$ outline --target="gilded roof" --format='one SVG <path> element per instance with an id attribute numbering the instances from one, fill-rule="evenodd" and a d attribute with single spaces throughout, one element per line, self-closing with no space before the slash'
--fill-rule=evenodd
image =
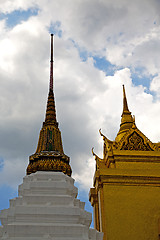
<path id="1" fill-rule="evenodd" d="M 102 134 L 101 129 L 99 130 L 100 134 L 103 138 L 104 143 L 103 150 L 103 159 L 99 158 L 93 151 L 93 155 L 95 156 L 96 162 L 96 168 L 98 168 L 100 162 L 105 162 L 107 167 L 107 161 L 108 157 L 114 161 L 114 156 L 117 151 L 117 154 L 121 154 L 120 152 L 122 151 L 122 155 L 126 150 L 130 151 L 128 154 L 132 155 L 132 151 L 137 151 L 138 154 L 143 151 L 150 151 L 150 153 L 156 151 L 160 151 L 160 143 L 152 143 L 137 127 L 135 123 L 135 117 L 131 115 L 131 112 L 129 111 L 124 84 L 123 87 L 123 109 L 121 117 L 121 121 L 120 128 L 114 141 L 109 140 L 106 136 Z M 154 155 L 154 152 L 153 154 L 150 155 Z"/>

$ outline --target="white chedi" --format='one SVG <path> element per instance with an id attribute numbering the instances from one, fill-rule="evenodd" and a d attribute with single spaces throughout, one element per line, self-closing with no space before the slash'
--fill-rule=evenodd
<path id="1" fill-rule="evenodd" d="M 0 216 L 2 225 L 0 228 L 0 240 L 43 240 L 47 239 L 54 240 L 87 240 L 91 239 L 96 240 L 103 240 L 103 234 L 93 229 L 89 228 L 92 219 L 91 213 L 84 210 L 85 203 L 80 201 L 77 197 L 78 190 L 74 185 L 74 179 L 60 172 L 37 172 L 24 177 L 23 182 L 19 187 L 19 197 L 10 200 L 10 208 L 1 211 Z"/>

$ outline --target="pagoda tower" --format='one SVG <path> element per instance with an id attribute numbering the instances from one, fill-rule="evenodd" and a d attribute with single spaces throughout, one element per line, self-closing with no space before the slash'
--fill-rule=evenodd
<path id="1" fill-rule="evenodd" d="M 91 213 L 84 210 L 85 203 L 77 199 L 78 190 L 74 185 L 74 180 L 71 176 L 72 171 L 69 162 L 69 157 L 64 154 L 62 144 L 61 135 L 56 118 L 56 113 L 53 86 L 53 34 L 51 34 L 51 50 L 50 73 L 50 81 L 48 99 L 45 120 L 41 129 L 37 149 L 35 153 L 29 157 L 29 164 L 27 168 L 27 174 L 23 179 L 23 183 L 19 186 L 18 193 L 18 197 L 10 200 L 10 208 L 1 211 L 0 216 L 2 226 L 0 226 L 0 240 L 83 240 L 103 240 L 103 234 L 89 227 L 91 223 Z"/>
<path id="2" fill-rule="evenodd" d="M 70 165 L 69 164 L 69 157 L 65 155 L 63 151 L 63 147 L 61 137 L 61 133 L 58 127 L 58 123 L 56 117 L 55 101 L 54 97 L 53 86 L 53 34 L 51 34 L 51 50 L 50 71 L 50 80 L 48 98 L 46 112 L 45 120 L 43 123 L 42 129 L 41 129 L 37 148 L 36 153 L 30 156 L 29 159 L 29 164 L 27 168 L 27 175 L 34 173 L 37 171 L 55 171 L 62 172 L 70 177 L 72 172 Z"/>
<path id="3" fill-rule="evenodd" d="M 135 123 L 135 117 L 131 115 L 131 113 L 128 108 L 127 100 L 124 85 L 123 88 L 123 112 L 122 112 L 120 128 L 114 141 L 109 140 L 100 130 L 100 134 L 103 138 L 104 143 L 103 148 L 103 159 L 100 158 L 93 152 L 96 162 L 96 168 L 94 178 L 94 188 L 90 188 L 90 194 L 89 198 L 94 209 L 94 227 L 99 231 L 104 232 L 104 240 L 156 240 L 160 239 L 160 167 L 160 143 L 152 143 L 137 127 Z"/>

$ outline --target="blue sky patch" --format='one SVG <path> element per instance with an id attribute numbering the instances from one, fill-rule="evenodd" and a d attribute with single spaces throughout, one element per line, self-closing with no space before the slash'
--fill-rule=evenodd
<path id="1" fill-rule="evenodd" d="M 4 166 L 4 161 L 1 157 L 0 159 L 0 172 L 1 172 Z"/>
<path id="2" fill-rule="evenodd" d="M 75 181 L 75 185 L 78 189 L 78 199 L 79 199 L 83 202 L 85 202 L 85 210 L 92 213 L 92 220 L 91 227 L 94 228 L 93 217 L 93 207 L 92 207 L 90 202 L 89 201 L 89 195 L 86 191 L 80 190 L 79 184 L 76 182 Z"/>
<path id="3" fill-rule="evenodd" d="M 14 198 L 18 196 L 18 190 L 13 189 L 10 187 L 6 185 L 2 185 L 1 187 L 0 185 L 0 194 L 1 192 L 0 201 L 0 205 L 1 209 L 0 210 L 9 208 L 9 199 L 10 199 Z M 0 224 L 1 226 L 1 221 Z"/>
<path id="4" fill-rule="evenodd" d="M 84 48 L 82 48 L 77 44 L 79 43 L 77 43 L 72 39 L 71 38 L 69 39 L 73 44 L 74 46 L 78 51 L 80 57 L 83 62 L 87 61 L 89 54 Z"/>
<path id="5" fill-rule="evenodd" d="M 6 23 L 7 27 L 11 28 L 15 26 L 23 21 L 27 21 L 31 16 L 35 16 L 38 15 L 38 9 L 36 8 L 31 8 L 26 11 L 22 10 L 16 10 L 8 14 L 0 14 L 0 20 L 5 19 L 6 19 Z"/>
<path id="6" fill-rule="evenodd" d="M 84 51 L 79 48 L 78 47 L 79 55 L 80 57 L 83 62 L 87 61 L 88 57 L 88 55 L 87 51 Z"/>
<path id="7" fill-rule="evenodd" d="M 49 31 L 49 33 L 53 33 L 55 35 L 59 35 L 57 36 L 61 38 L 62 36 L 62 30 L 60 29 L 61 25 L 62 24 L 58 21 L 54 23 L 53 22 L 51 23 L 48 29 Z"/>
<path id="8" fill-rule="evenodd" d="M 134 84 L 138 86 L 138 85 L 142 85 L 147 88 L 146 89 L 148 92 L 149 90 L 151 80 L 156 76 L 148 75 L 145 74 L 145 69 L 141 68 L 137 68 L 133 71 L 131 71 L 131 77 Z"/>
<path id="9" fill-rule="evenodd" d="M 115 65 L 113 65 L 103 57 L 93 56 L 94 62 L 94 66 L 99 69 L 105 72 L 107 76 L 108 75 L 110 76 L 114 75 L 116 69 Z"/>

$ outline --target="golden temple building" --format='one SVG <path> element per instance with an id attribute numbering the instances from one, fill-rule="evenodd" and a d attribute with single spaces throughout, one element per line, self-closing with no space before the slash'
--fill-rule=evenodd
<path id="1" fill-rule="evenodd" d="M 100 132 L 104 142 L 103 151 L 103 159 L 99 158 L 94 152 L 96 163 L 96 168 L 94 178 L 94 188 L 90 188 L 90 201 L 94 209 L 94 227 L 99 231 L 104 232 L 104 240 L 158 240 L 160 232 L 160 143 L 152 143 L 137 127 L 135 123 L 135 119 L 129 111 L 124 86 L 123 87 L 123 110 L 121 118 L 121 122 L 119 131 L 114 141 L 110 140 Z"/>

